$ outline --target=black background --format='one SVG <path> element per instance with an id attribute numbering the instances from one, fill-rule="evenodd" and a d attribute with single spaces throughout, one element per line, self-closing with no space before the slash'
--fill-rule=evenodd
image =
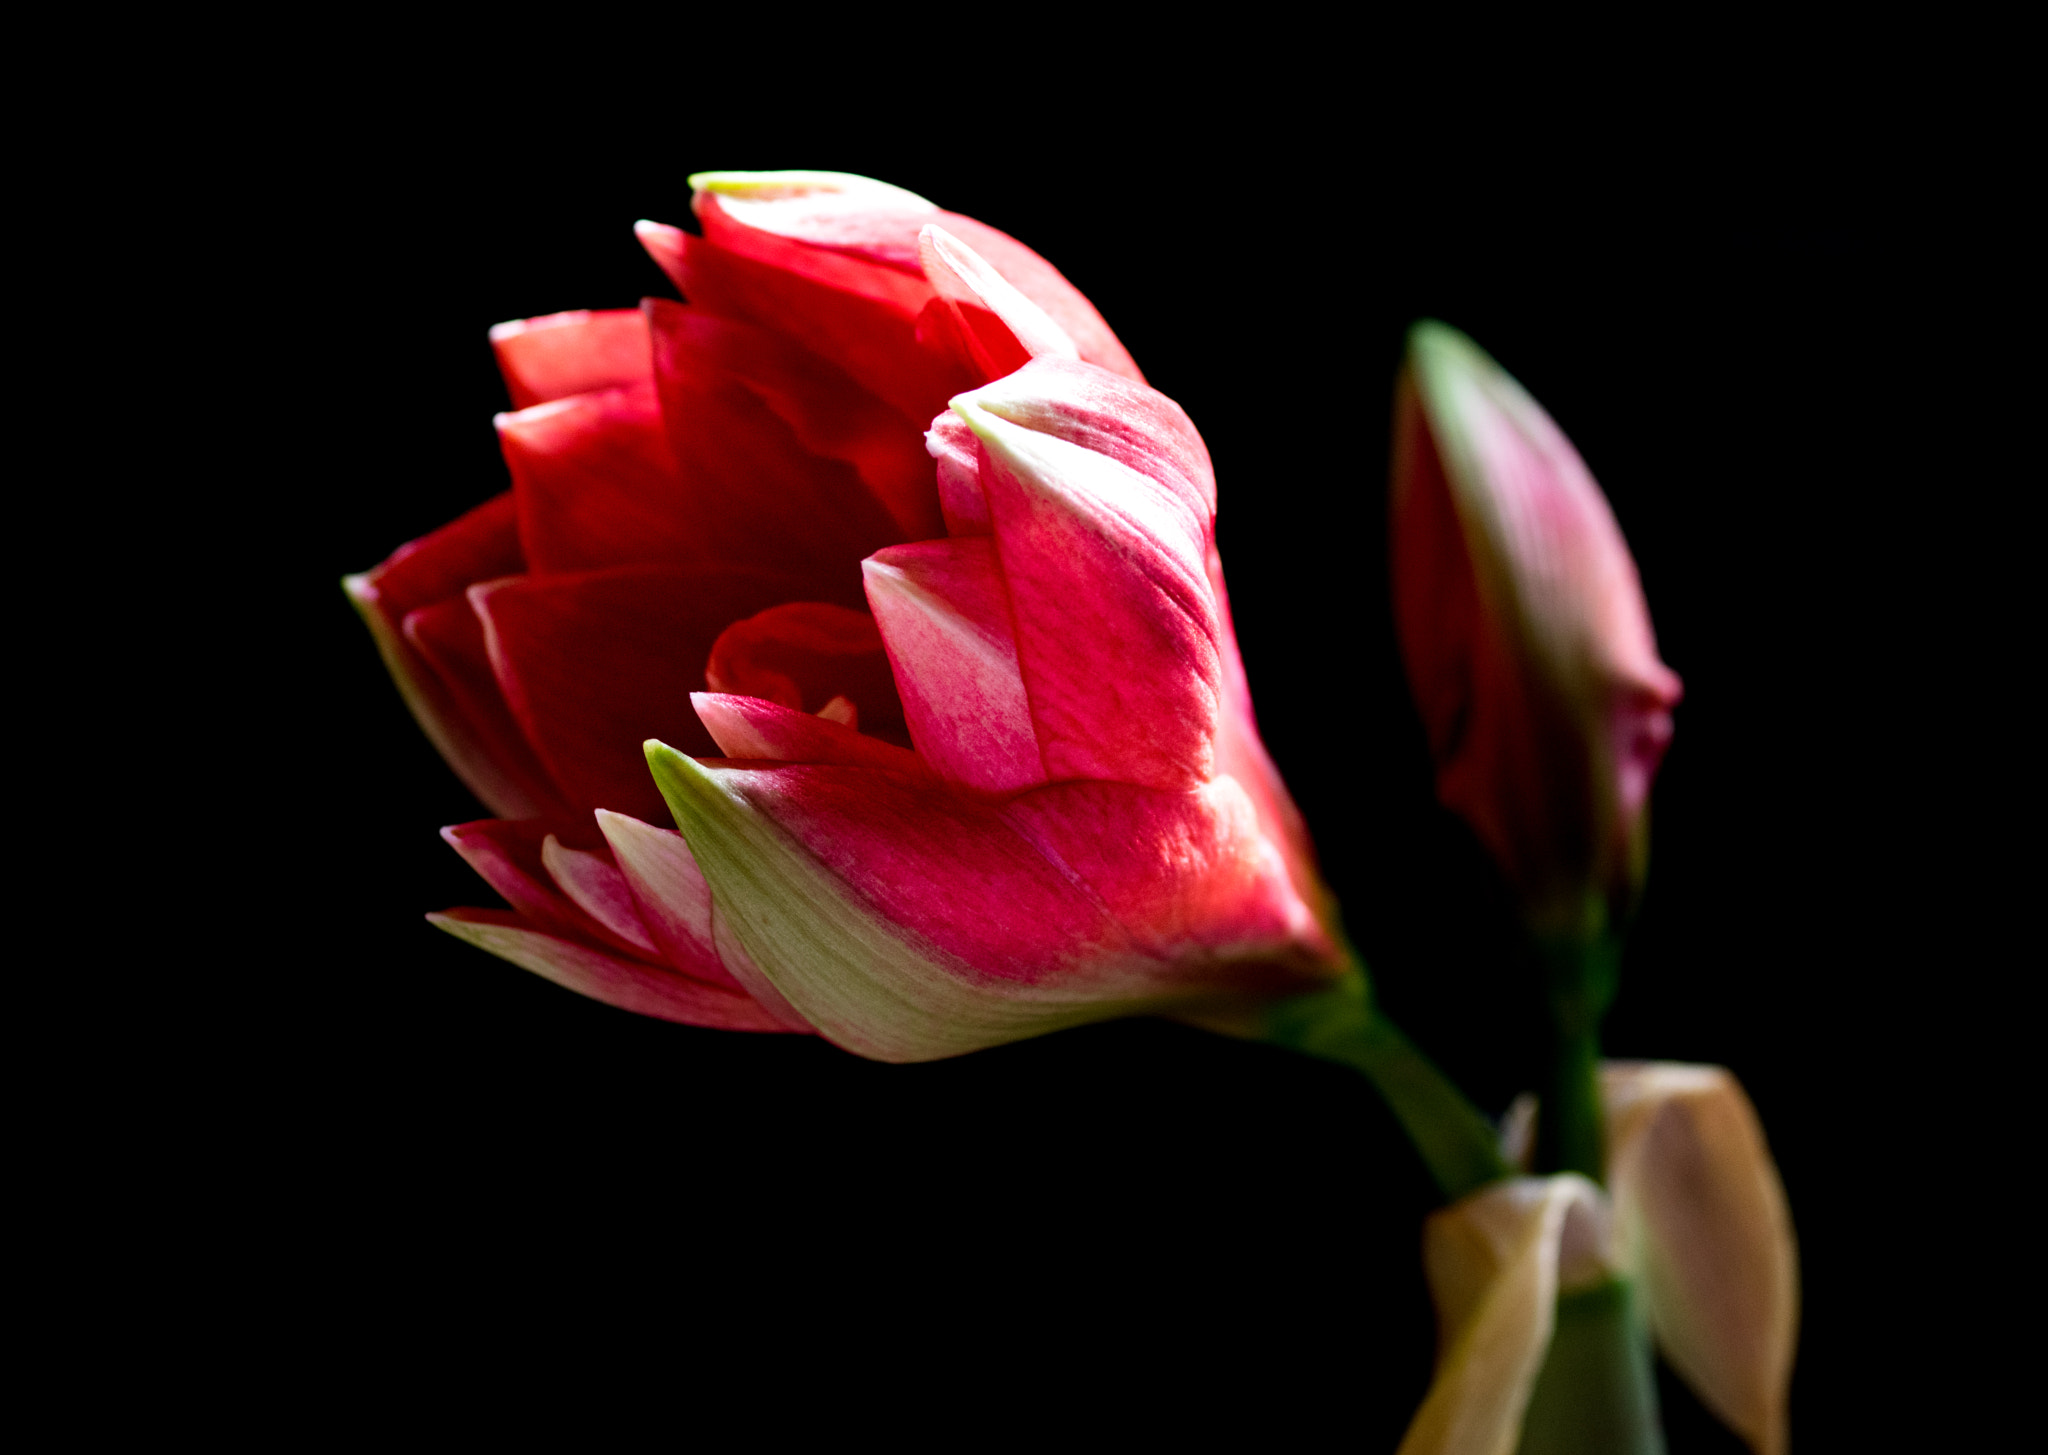
<path id="1" fill-rule="evenodd" d="M 1815 121 L 1794 137 L 1633 137 L 1625 116 L 1560 131 L 1456 139 L 1420 116 L 1297 113 L 1162 93 L 1102 131 L 1056 107 L 991 124 L 849 90 L 793 119 L 773 95 L 739 86 L 552 127 L 485 87 L 449 111 L 431 85 L 397 85 L 295 131 L 289 168 L 248 165 L 267 241 L 247 247 L 253 385 L 267 401 L 236 536 L 258 520 L 265 561 L 236 583 L 228 736 L 243 766 L 205 811 L 270 826 L 238 849 L 238 872 L 264 885 L 221 972 L 220 1062 L 309 1286 L 343 1318 L 371 1311 L 415 1374 L 448 1314 L 562 1294 L 584 1301 L 579 1341 L 646 1319 L 688 1349 L 769 1340 L 806 1390 L 848 1376 L 874 1425 L 915 1432 L 952 1407 L 1020 1420 L 1076 1391 L 1140 1426 L 1247 1423 L 1389 1449 L 1427 1382 L 1433 1327 L 1416 1251 L 1430 1184 L 1365 1082 L 1346 1072 L 1159 1022 L 1113 1024 L 922 1067 L 873 1066 L 811 1039 L 728 1035 L 640 1020 L 574 997 L 433 931 L 425 911 L 494 900 L 434 832 L 482 814 L 413 726 L 337 582 L 505 486 L 489 416 L 505 406 L 484 335 L 497 320 L 671 292 L 630 234 L 636 217 L 685 221 L 690 170 L 808 166 L 878 175 L 1019 236 L 1090 295 L 1156 385 L 1188 408 L 1218 465 L 1221 544 L 1258 713 L 1389 1011 L 1492 1113 L 1533 1080 L 1539 1011 L 1502 887 L 1466 829 L 1438 807 L 1388 623 L 1383 510 L 1392 381 L 1407 324 L 1435 316 L 1470 332 L 1549 408 L 1603 483 L 1639 562 L 1663 654 L 1687 688 L 1656 799 L 1652 879 L 1605 1041 L 1611 1055 L 1725 1063 L 1751 1092 L 1781 1166 L 1800 1236 L 1805 1297 L 1793 1430 L 1824 1449 L 1912 1345 L 1888 1291 L 1919 1214 L 1870 1180 L 1933 1111 L 1901 1094 L 1880 1048 L 1925 939 L 1912 912 L 1925 775 L 1905 771 L 1943 653 L 1916 625 L 1920 587 L 1878 534 L 1916 470 L 1897 400 L 1922 361 L 1925 262 L 1901 207 L 1861 184 L 1853 117 Z M 1734 1448 L 1666 1377 L 1673 1450 Z"/>

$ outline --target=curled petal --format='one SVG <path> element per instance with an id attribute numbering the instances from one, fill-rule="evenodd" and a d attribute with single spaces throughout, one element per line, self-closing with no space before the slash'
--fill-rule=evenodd
<path id="1" fill-rule="evenodd" d="M 484 753 L 499 781 L 515 785 L 521 806 L 532 809 L 521 817 L 557 817 L 569 812 L 564 796 L 535 754 L 505 700 L 490 663 L 483 627 L 466 597 L 459 597 L 409 612 L 402 623 L 403 639 L 439 685 L 449 709 Z"/>
<path id="2" fill-rule="evenodd" d="M 989 380 L 1008 374 L 1035 357 L 1045 355 L 1078 359 L 1077 346 L 1044 311 L 1022 294 L 973 251 L 939 226 L 926 224 L 918 236 L 919 259 L 925 275 L 952 314 L 972 363 Z"/>
<path id="3" fill-rule="evenodd" d="M 574 394 L 651 382 L 649 344 L 645 321 L 637 309 L 579 310 L 497 324 L 490 331 L 490 340 L 515 411 Z"/>
<path id="4" fill-rule="evenodd" d="M 876 622 L 868 614 L 821 602 L 787 602 L 731 624 L 716 638 L 704 674 L 711 691 L 761 698 L 798 711 L 817 713 L 842 696 L 854 705 L 862 731 L 891 742 L 906 743 L 903 710 Z"/>
<path id="5" fill-rule="evenodd" d="M 1611 1231 L 1604 1197 L 1587 1179 L 1568 1174 L 1545 1179 L 1516 1179 L 1492 1185 L 1431 1216 L 1425 1225 L 1424 1259 L 1439 1320 L 1439 1361 L 1432 1385 L 1400 1445 L 1398 1455 L 1512 1455 L 1551 1342 L 1559 1292 L 1597 1282 L 1612 1271 Z"/>
<path id="6" fill-rule="evenodd" d="M 705 984 L 667 970 L 535 929 L 514 913 L 461 908 L 426 916 L 437 927 L 484 950 L 577 993 L 627 1011 L 689 1025 L 736 1031 L 778 1031 L 787 1029 L 749 996 Z"/>
<path id="7" fill-rule="evenodd" d="M 1221 626 L 1205 565 L 1214 517 L 1208 500 L 1175 470 L 1152 475 L 1046 427 L 1073 419 L 1057 401 L 1087 391 L 1079 370 L 1104 379 L 1100 371 L 1047 358 L 953 403 L 976 434 L 989 464 L 982 477 L 1003 572 L 1009 588 L 1019 661 L 1047 776 L 1107 779 L 1163 788 L 1190 788 L 1212 777 L 1222 682 Z M 1126 453 L 1158 460 L 1167 448 Z"/>
<path id="8" fill-rule="evenodd" d="M 1092 304 L 1045 259 L 1019 241 L 973 218 L 943 210 L 911 193 L 870 179 L 839 173 L 723 173 L 693 175 L 694 207 L 709 240 L 788 270 L 881 296 L 898 285 L 886 276 L 916 277 L 921 271 L 918 238 L 925 225 L 939 225 L 979 256 L 1054 322 L 1089 362 L 1142 383 L 1138 368 Z M 930 294 L 887 294 L 914 311 Z"/>
<path id="9" fill-rule="evenodd" d="M 981 480 L 984 456 L 978 440 L 965 420 L 950 410 L 935 417 L 925 437 L 926 451 L 936 465 L 938 494 L 948 537 L 989 536 L 993 529 Z"/>
<path id="10" fill-rule="evenodd" d="M 653 742 L 648 759 L 726 917 L 762 972 L 821 1034 L 863 1055 L 890 1061 L 928 1060 L 1099 1019 L 1219 999 L 1248 990 L 1268 995 L 1321 984 L 1333 971 L 1326 957 L 1296 936 L 1306 914 L 1275 863 L 1243 872 L 1266 847 L 1222 842 L 1189 855 L 1189 841 L 1253 819 L 1234 784 L 1222 783 L 1193 794 L 1161 795 L 1123 785 L 1049 785 L 1047 807 L 1012 819 L 990 805 L 903 776 L 830 766 L 704 765 Z M 1095 883 L 1083 844 L 1047 830 L 1046 820 L 1062 818 L 1058 795 L 1077 789 L 1125 794 L 1132 800 L 1113 820 L 1147 830 L 1115 847 L 1140 864 L 1177 866 L 1187 878 L 1175 889 L 1138 892 L 1114 875 Z M 1235 886 L 1226 912 L 1205 890 L 1218 865 Z M 1181 950 L 1173 959 L 1158 955 L 1165 942 Z"/>
<path id="11" fill-rule="evenodd" d="M 635 226 L 640 241 L 692 305 L 716 316 L 755 324 L 795 341 L 874 390 L 909 422 L 926 421 L 943 408 L 947 398 L 982 381 L 946 353 L 921 347 L 916 336 L 916 315 L 932 295 L 921 275 L 902 280 L 914 299 L 878 298 L 743 255 L 663 224 L 641 222 Z"/>
<path id="12" fill-rule="evenodd" d="M 1779 1455 L 1786 1447 L 1786 1408 L 1798 1317 L 1797 1256 L 1786 1198 L 1753 1108 L 1736 1080 L 1721 1067 L 1659 1063 L 1607 1063 L 1600 1078 L 1608 1123 L 1609 1173 L 1625 1257 L 1644 1282 L 1652 1327 L 1668 1359 L 1706 1403 L 1761 1455 Z"/>
<path id="13" fill-rule="evenodd" d="M 863 566 L 870 606 L 887 647 L 910 735 L 919 753 L 945 780 L 985 792 L 1006 793 L 1047 781 L 1017 656 L 1006 589 L 991 540 L 974 537 L 895 546 L 868 559 Z"/>

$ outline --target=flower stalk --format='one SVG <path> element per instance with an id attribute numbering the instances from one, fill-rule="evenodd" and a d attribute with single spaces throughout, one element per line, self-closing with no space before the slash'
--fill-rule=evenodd
<path id="1" fill-rule="evenodd" d="M 1382 1095 L 1423 1159 L 1448 1203 L 1512 1174 L 1500 1151 L 1495 1128 L 1444 1074 L 1373 1003 L 1366 975 L 1354 957 L 1351 969 L 1334 988 L 1281 1002 L 1266 1013 L 1261 1038 L 1311 1056 L 1352 1067 L 1365 1075 Z"/>
<path id="2" fill-rule="evenodd" d="M 1605 1180 L 1606 1152 L 1599 1084 L 1599 1026 L 1617 991 L 1621 942 L 1618 934 L 1606 933 L 1583 940 L 1539 940 L 1537 947 L 1545 968 L 1551 1023 L 1549 1058 L 1537 1116 L 1534 1167 L 1539 1174 L 1575 1172 L 1600 1185 Z"/>

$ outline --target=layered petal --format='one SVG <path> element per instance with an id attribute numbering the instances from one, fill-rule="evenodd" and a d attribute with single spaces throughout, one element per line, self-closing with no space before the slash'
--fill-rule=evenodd
<path id="1" fill-rule="evenodd" d="M 796 583 L 768 572 L 721 566 L 686 568 L 632 566 L 566 576 L 510 578 L 473 587 L 468 598 L 482 624 L 494 674 L 520 728 L 571 804 L 584 811 L 604 806 L 648 820 L 666 817 L 662 801 L 649 780 L 638 745 L 650 734 L 665 733 L 703 753 L 714 748 L 691 707 L 689 694 L 705 687 L 704 665 L 724 625 L 790 595 Z"/>
<path id="2" fill-rule="evenodd" d="M 923 272 L 918 242 L 924 227 L 937 225 L 982 258 L 1074 342 L 1082 359 L 1142 383 L 1138 368 L 1091 303 L 1045 259 L 1015 239 L 975 219 L 947 211 L 903 189 L 849 174 L 822 172 L 716 172 L 693 175 L 693 208 L 709 238 L 721 247 L 848 290 L 891 301 L 915 313 L 932 295 L 904 288 L 904 281 Z"/>
<path id="3" fill-rule="evenodd" d="M 1797 1256 L 1787 1200 L 1753 1108 L 1736 1080 L 1721 1067 L 1659 1063 L 1607 1063 L 1600 1077 L 1610 1145 L 1609 1176 L 1625 1262 L 1640 1273 L 1653 1329 L 1667 1358 L 1706 1403 L 1760 1455 L 1777 1455 L 1786 1448 L 1786 1409 L 1798 1318 Z"/>
<path id="4" fill-rule="evenodd" d="M 575 394 L 651 382 L 651 361 L 645 320 L 637 310 L 578 310 L 499 324 L 490 329 L 490 342 L 515 411 Z"/>
<path id="5" fill-rule="evenodd" d="M 856 600 L 850 569 L 862 556 L 900 537 L 894 504 L 913 528 L 937 524 L 936 497 L 907 448 L 894 460 L 853 408 L 841 421 L 827 421 L 818 394 L 827 384 L 804 373 L 802 351 L 763 333 L 684 306 L 648 300 L 661 417 L 683 481 L 684 511 L 713 559 L 798 573 L 815 584 L 810 594 Z M 886 504 L 863 480 L 859 459 L 867 460 L 895 500 Z M 805 431 L 819 444 L 829 439 L 855 458 L 837 458 L 807 445 Z M 736 365 L 769 382 L 751 384 Z M 900 478 L 916 465 L 917 481 Z"/>
<path id="6" fill-rule="evenodd" d="M 483 628 L 465 595 L 408 612 L 402 623 L 403 639 L 434 677 L 450 711 L 485 754 L 500 779 L 516 785 L 523 817 L 554 818 L 569 812 L 560 788 L 538 759 L 507 704 L 492 667 Z"/>
<path id="7" fill-rule="evenodd" d="M 633 564 L 686 565 L 711 560 L 705 528 L 693 509 L 696 501 L 673 455 L 652 382 L 573 395 L 496 417 L 500 446 L 513 480 L 521 543 L 531 571 L 556 574 Z"/>
<path id="8" fill-rule="evenodd" d="M 917 236 L 920 265 L 954 324 L 954 334 L 971 365 L 990 380 L 1014 371 L 1032 358 L 1047 355 L 1071 359 L 1080 357 L 1074 341 L 1040 308 L 1023 295 L 982 258 L 941 227 L 926 224 Z"/>
<path id="9" fill-rule="evenodd" d="M 429 535 L 399 548 L 378 568 L 344 578 L 343 587 L 365 623 L 400 693 L 430 741 L 474 794 L 494 812 L 507 817 L 539 817 L 561 809 L 560 796 L 542 771 L 528 758 L 507 757 L 504 743 L 474 723 L 432 666 L 405 635 L 403 623 L 410 613 L 459 597 L 469 583 L 524 570 L 513 496 L 507 491 Z"/>
<path id="10" fill-rule="evenodd" d="M 878 1059 L 901 1061 L 946 1056 L 1083 1022 L 1253 992 L 1275 994 L 1320 983 L 1335 971 L 1334 958 L 1292 888 L 1239 788 L 1226 780 L 1192 792 L 1166 793 L 1120 784 L 1053 784 L 998 807 L 904 775 L 840 767 L 701 764 L 656 742 L 648 759 L 721 909 L 760 970 L 809 1022 L 840 1045 Z"/>
<path id="11" fill-rule="evenodd" d="M 980 478 L 1010 599 L 1017 654 L 1047 777 L 1107 779 L 1160 788 L 1191 788 L 1212 777 L 1222 686 L 1221 623 L 1207 573 L 1214 507 L 1213 483 L 1192 477 L 1180 432 L 1185 416 L 1162 396 L 1089 366 L 1044 356 L 1003 380 L 954 401 L 953 409 L 975 432 L 985 465 Z"/>
<path id="12" fill-rule="evenodd" d="M 982 792 L 1007 793 L 1048 781 L 1017 656 L 1007 589 L 990 539 L 973 537 L 893 547 L 870 558 L 863 566 L 868 598 L 900 692 L 909 734 L 921 757 L 946 781 Z"/>
<path id="13" fill-rule="evenodd" d="M 718 317 L 754 324 L 794 341 L 870 387 L 913 426 L 934 416 L 952 395 L 984 382 L 947 351 L 923 347 L 916 336 L 917 312 L 932 295 L 921 275 L 903 281 L 919 300 L 915 309 L 907 302 L 877 297 L 733 252 L 667 225 L 642 221 L 635 230 L 645 248 L 692 306 Z"/>
<path id="14" fill-rule="evenodd" d="M 1568 440 L 1519 385 L 1463 336 L 1438 324 L 1415 329 L 1397 397 L 1391 530 L 1396 618 L 1404 658 L 1438 765 L 1438 795 L 1469 821 L 1548 928 L 1576 929 L 1587 895 L 1626 897 L 1640 880 L 1646 844 L 1644 807 L 1681 687 L 1659 659 L 1635 567 L 1604 497 Z"/>
<path id="15" fill-rule="evenodd" d="M 709 692 L 692 695 L 697 714 L 724 755 L 730 758 L 797 763 L 818 763 L 865 767 L 923 778 L 931 776 L 931 769 L 917 754 L 823 716 L 812 714 L 757 697 Z"/>
<path id="16" fill-rule="evenodd" d="M 1616 1269 L 1611 1219 L 1604 1195 L 1587 1179 L 1567 1174 L 1546 1179 L 1518 1178 L 1491 1185 L 1432 1215 L 1425 1225 L 1424 1260 L 1439 1318 L 1439 1359 L 1431 1388 L 1399 1447 L 1399 1455 L 1512 1455 L 1544 1393 L 1538 1385 L 1554 1377 L 1546 1365 L 1558 1327 L 1560 1295 L 1591 1294 L 1613 1284 Z M 1610 1443 L 1582 1425 L 1574 1433 L 1591 1448 L 1637 1448 L 1632 1441 Z M 1623 1411 L 1634 1426 L 1654 1428 L 1653 1408 Z"/>
<path id="17" fill-rule="evenodd" d="M 463 908 L 426 916 L 431 923 L 465 941 L 577 993 L 629 1012 L 700 1027 L 741 1031 L 778 1031 L 787 1029 L 749 995 L 712 986 L 665 969 L 538 930 L 515 913 Z"/>

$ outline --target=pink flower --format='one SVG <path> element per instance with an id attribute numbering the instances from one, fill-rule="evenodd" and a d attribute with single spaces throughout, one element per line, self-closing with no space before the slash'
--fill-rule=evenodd
<path id="1" fill-rule="evenodd" d="M 1436 761 L 1438 797 L 1467 820 L 1503 867 L 1540 933 L 1594 934 L 1638 889 L 1646 861 L 1648 792 L 1670 737 L 1681 682 L 1659 659 L 1636 568 L 1606 500 L 1570 442 L 1525 391 L 1467 338 L 1442 324 L 1415 328 L 1397 392 L 1391 530 L 1395 617 L 1405 663 Z"/>
<path id="2" fill-rule="evenodd" d="M 643 222 L 640 238 L 688 301 L 503 324 L 491 334 L 515 409 L 498 420 L 513 489 L 346 583 L 405 696 L 439 750 L 498 817 L 443 832 L 512 907 L 429 916 L 446 930 L 580 992 L 640 1013 L 730 1029 L 815 1030 L 862 1054 L 901 1061 L 952 1054 L 1086 1021 L 1155 1009 L 1207 1013 L 1324 984 L 1342 968 L 1301 821 L 1256 737 L 1214 544 L 1215 484 L 1205 448 L 1181 409 L 1151 389 L 1095 309 L 1046 262 L 1007 236 L 887 185 L 836 173 L 766 173 L 693 177 L 702 237 Z"/>

